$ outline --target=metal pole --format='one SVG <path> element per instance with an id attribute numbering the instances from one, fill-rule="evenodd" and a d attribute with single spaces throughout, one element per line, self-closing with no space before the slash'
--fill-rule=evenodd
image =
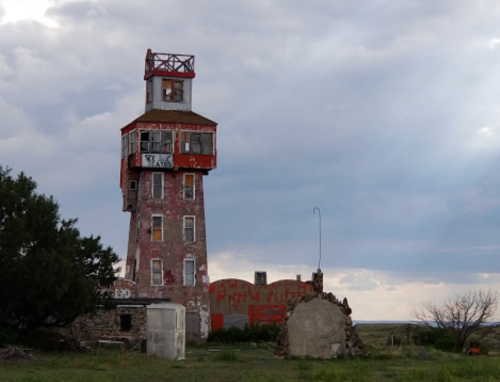
<path id="1" fill-rule="evenodd" d="M 313 215 L 314 215 L 316 210 L 318 211 L 319 217 L 319 256 L 318 269 L 320 269 L 321 259 L 321 241 L 322 243 L 321 234 L 321 212 L 319 208 L 318 207 L 314 207 L 313 210 Z"/>

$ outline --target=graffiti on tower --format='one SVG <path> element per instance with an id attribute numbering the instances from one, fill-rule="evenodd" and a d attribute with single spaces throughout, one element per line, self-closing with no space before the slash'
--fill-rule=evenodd
<path id="1" fill-rule="evenodd" d="M 142 154 L 142 167 L 149 168 L 173 168 L 173 163 L 172 154 Z"/>

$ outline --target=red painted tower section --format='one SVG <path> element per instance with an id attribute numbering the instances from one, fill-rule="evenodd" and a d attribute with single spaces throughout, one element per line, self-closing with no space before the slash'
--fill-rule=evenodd
<path id="1" fill-rule="evenodd" d="M 210 327 L 205 219 L 204 205 L 203 176 L 216 167 L 216 123 L 191 111 L 192 81 L 194 77 L 194 56 L 174 54 L 155 53 L 147 50 L 145 71 L 146 91 L 146 112 L 121 130 L 122 144 L 120 183 L 123 199 L 123 210 L 131 213 L 125 277 L 137 283 L 137 297 L 167 298 L 186 307 L 186 330 L 188 338 L 206 338 Z"/>

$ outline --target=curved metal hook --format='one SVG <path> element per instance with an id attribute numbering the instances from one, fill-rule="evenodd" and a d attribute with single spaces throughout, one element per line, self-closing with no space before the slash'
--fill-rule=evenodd
<path id="1" fill-rule="evenodd" d="M 313 215 L 315 215 L 315 211 L 317 210 L 318 211 L 319 219 L 319 254 L 318 269 L 320 269 L 321 259 L 321 246 L 322 242 L 321 237 L 321 212 L 320 208 L 316 207 L 314 207 L 313 210 Z"/>

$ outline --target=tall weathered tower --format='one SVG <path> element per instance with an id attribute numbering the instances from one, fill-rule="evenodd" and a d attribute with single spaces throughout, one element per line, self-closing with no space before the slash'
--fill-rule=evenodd
<path id="1" fill-rule="evenodd" d="M 136 282 L 138 297 L 168 298 L 187 307 L 186 330 L 192 336 L 206 337 L 209 329 L 209 310 L 206 237 L 204 205 L 203 176 L 216 167 L 216 123 L 192 111 L 192 83 L 194 76 L 194 56 L 189 55 L 154 53 L 148 49 L 145 62 L 145 113 L 121 129 L 122 145 L 120 185 L 123 198 L 123 210 L 131 212 L 126 269 L 126 278 Z"/>

